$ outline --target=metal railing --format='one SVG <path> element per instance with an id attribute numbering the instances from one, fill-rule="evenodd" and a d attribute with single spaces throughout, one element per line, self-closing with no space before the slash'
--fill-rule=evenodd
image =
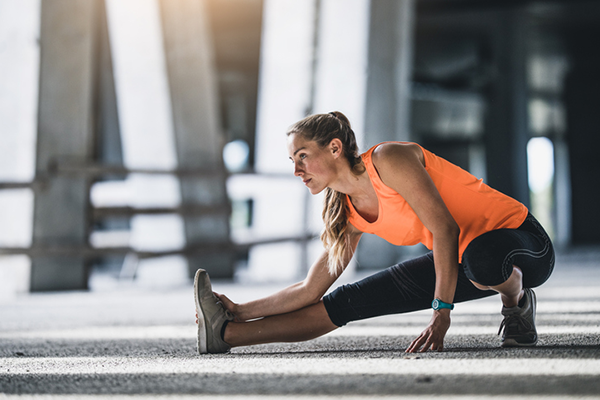
<path id="1" fill-rule="evenodd" d="M 76 245 L 34 245 L 27 247 L 0 247 L 0 255 L 26 255 L 31 257 L 52 256 L 60 257 L 69 256 L 87 258 L 94 258 L 118 255 L 134 255 L 140 259 L 178 255 L 189 256 L 229 252 L 246 253 L 252 246 L 288 242 L 299 242 L 302 246 L 302 253 L 306 255 L 308 242 L 315 239 L 318 235 L 308 233 L 305 215 L 302 235 L 279 237 L 236 243 L 232 241 L 208 242 L 187 246 L 181 249 L 160 251 L 147 251 L 126 247 L 94 247 L 88 244 Z M 35 191 L 42 190 L 56 177 L 81 176 L 94 180 L 105 177 L 126 176 L 133 174 L 168 175 L 183 178 L 197 178 L 226 179 L 231 176 L 257 176 L 269 178 L 294 178 L 292 174 L 258 173 L 248 171 L 231 174 L 221 169 L 173 169 L 169 170 L 159 169 L 128 168 L 124 166 L 74 162 L 52 162 L 46 172 L 37 174 L 32 182 L 0 182 L 0 190 L 5 190 L 29 188 Z M 201 215 L 231 213 L 231 206 L 228 201 L 227 204 L 209 205 L 182 205 L 174 207 L 152 207 L 140 208 L 127 206 L 97 207 L 91 205 L 91 219 L 94 221 L 113 216 L 120 217 L 131 217 L 137 215 L 177 214 L 183 217 Z M 302 212 L 306 215 L 307 209 L 305 205 Z M 303 255 L 303 265 L 308 262 Z"/>
<path id="2" fill-rule="evenodd" d="M 229 251 L 244 252 L 249 250 L 252 246 L 288 242 L 296 242 L 303 243 L 314 239 L 317 235 L 305 235 L 301 236 L 290 236 L 268 239 L 239 243 L 225 243 L 221 242 L 200 244 L 183 248 L 183 249 L 159 251 L 149 251 L 139 250 L 128 247 L 95 247 L 87 246 L 41 245 L 26 247 L 0 247 L 0 255 L 25 255 L 33 257 L 46 256 L 50 256 L 63 257 L 68 256 L 88 258 L 92 258 L 104 256 L 134 254 L 141 259 L 178 255 L 190 256 L 216 253 Z"/>

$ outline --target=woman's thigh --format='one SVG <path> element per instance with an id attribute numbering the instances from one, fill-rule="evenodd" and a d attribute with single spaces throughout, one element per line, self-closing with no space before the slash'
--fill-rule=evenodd
<path id="1" fill-rule="evenodd" d="M 357 282 L 339 287 L 331 293 L 323 298 L 324 303 L 331 321 L 338 326 L 342 326 L 349 322 L 377 316 L 409 312 L 430 308 L 435 290 L 435 270 L 432 252 L 393 266 Z M 483 291 L 476 288 L 465 275 L 461 267 L 459 268 L 458 281 L 454 301 L 456 303 L 492 295 L 494 291 Z"/>

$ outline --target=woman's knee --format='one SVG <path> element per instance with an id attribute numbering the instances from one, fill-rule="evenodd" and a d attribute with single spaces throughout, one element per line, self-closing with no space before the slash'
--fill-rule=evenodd
<path id="1" fill-rule="evenodd" d="M 519 282 L 521 286 L 523 279 L 523 274 L 520 268 L 516 266 L 513 266 L 512 272 L 508 279 L 504 281 L 497 285 L 488 285 L 479 283 L 475 281 L 471 280 L 470 281 L 477 289 L 482 290 L 496 290 L 500 286 L 505 285 L 509 283 L 514 283 Z"/>
<path id="2" fill-rule="evenodd" d="M 476 282 L 471 279 L 470 278 L 470 282 L 478 289 L 483 291 L 488 290 L 490 290 L 490 286 L 481 284 Z"/>
<path id="3" fill-rule="evenodd" d="M 513 244 L 499 238 L 499 231 L 491 231 L 476 238 L 469 244 L 463 255 L 462 264 L 466 275 L 479 289 L 486 290 L 491 286 L 496 286 L 501 284 L 509 278 L 513 270 L 513 261 L 510 256 L 511 252 L 514 248 Z"/>

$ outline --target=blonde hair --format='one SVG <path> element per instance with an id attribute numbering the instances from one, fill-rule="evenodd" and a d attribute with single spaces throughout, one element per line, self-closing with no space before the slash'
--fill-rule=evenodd
<path id="1" fill-rule="evenodd" d="M 304 139 L 316 142 L 321 148 L 327 146 L 335 137 L 342 142 L 343 153 L 350 165 L 352 173 L 359 175 L 364 173 L 366 169 L 359 154 L 355 135 L 346 116 L 337 110 L 328 114 L 317 114 L 309 116 L 292 125 L 287 131 L 287 135 L 300 134 Z M 346 254 L 350 251 L 348 227 L 348 208 L 345 194 L 336 191 L 330 188 L 326 188 L 322 216 L 324 224 L 324 228 L 321 234 L 321 240 L 328 253 L 328 268 L 331 275 L 338 273 L 343 267 L 342 262 Z"/>

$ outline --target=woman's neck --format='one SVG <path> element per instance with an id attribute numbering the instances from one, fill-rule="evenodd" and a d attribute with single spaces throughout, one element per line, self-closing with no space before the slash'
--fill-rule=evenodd
<path id="1" fill-rule="evenodd" d="M 359 175 L 355 175 L 348 169 L 346 173 L 342 174 L 336 182 L 329 187 L 337 191 L 348 195 L 353 199 L 360 201 L 369 199 L 374 194 L 374 190 L 367 172 L 366 171 Z"/>

